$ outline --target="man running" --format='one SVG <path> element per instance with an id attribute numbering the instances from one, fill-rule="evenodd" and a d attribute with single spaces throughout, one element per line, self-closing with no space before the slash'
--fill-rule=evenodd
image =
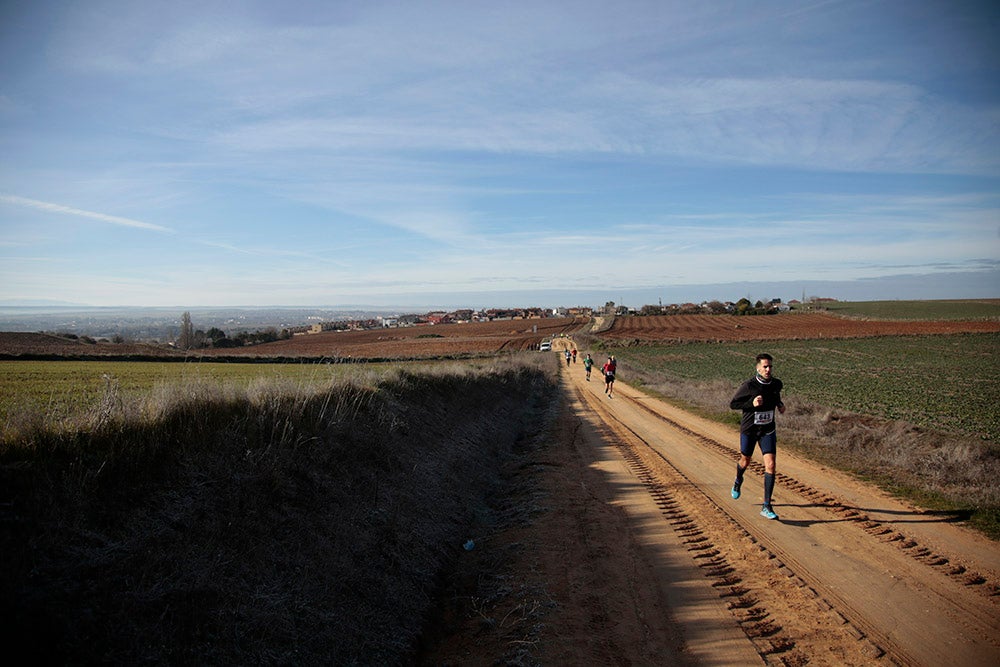
<path id="1" fill-rule="evenodd" d="M 756 375 L 742 383 L 731 400 L 730 409 L 742 410 L 740 434 L 740 456 L 736 472 L 736 478 L 731 493 L 733 499 L 739 499 L 745 471 L 749 464 L 756 445 L 760 445 L 765 468 L 763 504 L 760 514 L 769 519 L 778 519 L 777 514 L 772 510 L 771 500 L 774 487 L 776 464 L 776 428 L 774 418 L 775 409 L 783 415 L 785 407 L 781 399 L 782 381 L 773 376 L 773 360 L 770 354 L 763 353 L 756 356 Z"/>
<path id="2" fill-rule="evenodd" d="M 611 399 L 613 395 L 613 387 L 615 379 L 616 367 L 616 361 L 613 355 L 608 357 L 607 361 L 602 368 L 606 383 L 605 392 Z"/>
<path id="3" fill-rule="evenodd" d="M 593 360 L 590 354 L 588 353 L 585 358 L 583 362 L 585 368 L 586 374 L 586 381 L 589 382 L 593 365 Z"/>

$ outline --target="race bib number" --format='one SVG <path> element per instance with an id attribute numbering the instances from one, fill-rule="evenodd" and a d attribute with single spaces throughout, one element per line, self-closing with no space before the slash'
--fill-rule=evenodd
<path id="1" fill-rule="evenodd" d="M 773 423 L 774 419 L 774 410 L 769 410 L 767 411 L 759 411 L 754 413 L 754 425 L 765 425 Z"/>

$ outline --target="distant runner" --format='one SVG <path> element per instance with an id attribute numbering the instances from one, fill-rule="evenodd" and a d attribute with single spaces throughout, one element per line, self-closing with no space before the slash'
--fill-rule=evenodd
<path id="1" fill-rule="evenodd" d="M 590 381 L 591 371 L 594 363 L 592 358 L 588 352 L 583 362 L 585 368 L 586 374 L 586 381 Z"/>

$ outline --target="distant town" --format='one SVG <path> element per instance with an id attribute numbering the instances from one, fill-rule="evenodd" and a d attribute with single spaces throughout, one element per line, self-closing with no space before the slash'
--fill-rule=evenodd
<path id="1" fill-rule="evenodd" d="M 164 308 L 70 308 L 42 310 L 34 308 L 8 308 L 0 313 L 0 331 L 23 332 L 43 332 L 92 338 L 96 340 L 172 343 L 184 338 L 190 344 L 228 346 L 251 344 L 332 330 L 354 330 L 502 320 L 535 319 L 554 317 L 633 316 L 697 314 L 763 315 L 782 312 L 797 308 L 815 308 L 837 299 L 821 297 L 810 297 L 786 302 L 778 298 L 752 302 L 746 298 L 735 301 L 705 301 L 698 303 L 649 304 L 635 307 L 608 302 L 601 306 L 495 308 L 405 313 L 391 311 L 288 307 L 260 308 L 194 308 L 187 310 Z"/>

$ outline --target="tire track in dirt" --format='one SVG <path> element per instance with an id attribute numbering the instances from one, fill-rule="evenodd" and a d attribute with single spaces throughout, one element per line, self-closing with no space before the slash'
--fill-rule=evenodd
<path id="1" fill-rule="evenodd" d="M 693 562 L 718 590 L 736 621 L 767 664 L 786 665 L 823 664 L 822 656 L 829 656 L 829 664 L 860 664 L 876 660 L 887 654 L 884 649 L 848 620 L 752 534 L 659 453 L 636 431 L 604 407 L 603 403 L 576 387 L 577 398 L 599 416 L 604 438 L 615 446 L 636 478 L 646 487 L 672 529 L 686 545 Z M 827 646 L 820 646 L 814 640 L 821 637 Z"/>
<path id="2" fill-rule="evenodd" d="M 997 578 L 979 573 L 957 555 L 947 554 L 922 546 L 919 540 L 870 516 L 864 511 L 825 491 L 816 488 L 779 471 L 776 475 L 776 482 L 783 489 L 795 492 L 818 507 L 824 508 L 849 525 L 854 525 L 881 542 L 893 544 L 916 562 L 953 579 L 995 602 L 1000 601 L 1000 582 Z M 683 432 L 726 457 L 735 459 L 732 448 L 702 434 L 696 432 L 656 411 L 640 400 L 626 396 L 622 397 L 675 429 Z M 751 460 L 751 469 L 761 474 L 764 470 L 763 463 Z"/>

